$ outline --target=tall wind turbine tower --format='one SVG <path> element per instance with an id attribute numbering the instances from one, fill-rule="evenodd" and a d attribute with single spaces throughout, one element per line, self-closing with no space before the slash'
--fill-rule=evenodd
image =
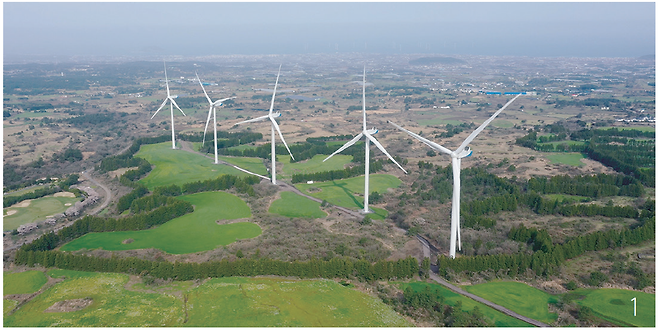
<path id="1" fill-rule="evenodd" d="M 243 121 L 234 125 L 239 125 L 245 123 L 264 121 L 268 118 L 271 122 L 271 154 L 272 160 L 271 167 L 272 183 L 276 185 L 276 175 L 275 168 L 276 164 L 275 141 L 275 129 L 277 132 L 289 153 L 292 159 L 294 160 L 294 157 L 291 152 L 285 141 L 278 125 L 275 118 L 281 116 L 280 112 L 273 113 L 273 106 L 275 98 L 276 90 L 280 74 L 281 65 L 280 65 L 276 80 L 272 98 L 268 116 L 267 115 L 256 118 Z"/>
<path id="2" fill-rule="evenodd" d="M 348 142 L 332 154 L 322 161 L 323 162 L 354 144 L 364 136 L 365 136 L 365 177 L 364 200 L 364 208 L 361 213 L 371 213 L 372 211 L 368 208 L 369 190 L 369 171 L 370 141 L 374 144 L 392 161 L 406 174 L 407 173 L 391 156 L 377 140 L 372 135 L 378 133 L 377 129 L 373 128 L 369 130 L 366 127 L 366 117 L 365 94 L 365 87 L 366 83 L 365 76 L 365 65 L 364 67 L 362 87 L 363 85 L 363 97 L 362 101 L 363 107 L 363 125 L 362 132 L 358 134 L 355 138 Z"/>
<path id="3" fill-rule="evenodd" d="M 185 116 L 185 114 L 177 104 L 172 96 L 171 96 L 168 84 L 166 69 L 166 62 L 164 65 L 165 81 L 166 83 L 167 97 L 162 104 L 158 109 L 151 118 L 152 120 L 162 108 L 166 105 L 167 101 L 170 101 L 171 118 L 172 140 L 172 149 L 176 149 L 175 142 L 174 122 L 173 111 L 174 104 L 178 110 Z"/>
<path id="4" fill-rule="evenodd" d="M 437 151 L 448 155 L 452 158 L 453 182 L 452 212 L 451 217 L 451 232 L 449 256 L 454 259 L 456 255 L 456 243 L 459 242 L 459 250 L 461 250 L 460 227 L 460 175 L 461 159 L 472 155 L 472 150 L 467 146 L 477 135 L 483 131 L 486 126 L 508 106 L 522 94 L 519 94 L 497 111 L 466 138 L 466 139 L 454 152 L 438 144 L 428 140 L 389 121 L 388 122 L 397 128 L 403 131 Z"/>
<path id="5" fill-rule="evenodd" d="M 206 144 L 205 143 L 206 132 L 210 121 L 211 115 L 212 113 L 214 125 L 214 151 L 215 159 L 214 163 L 218 164 L 217 139 L 217 131 L 216 112 L 216 108 L 224 104 L 222 102 L 235 98 L 232 97 L 221 99 L 214 102 L 211 100 L 202 84 L 198 75 L 199 74 L 195 72 L 197 78 L 209 103 L 209 111 L 207 121 L 204 130 L 204 135 L 202 145 Z"/>

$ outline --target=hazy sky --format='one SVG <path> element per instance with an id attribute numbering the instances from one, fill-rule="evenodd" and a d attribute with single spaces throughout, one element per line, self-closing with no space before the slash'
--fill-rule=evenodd
<path id="1" fill-rule="evenodd" d="M 51 3 L 5 2 L 3 8 L 5 62 L 27 55 L 55 56 L 76 55 L 172 55 L 287 54 L 341 52 L 394 53 L 420 53 L 537 56 L 635 57 L 655 53 L 655 4 L 651 2 L 627 3 L 512 3 L 427 2 L 415 3 L 397 2 L 357 3 L 343 2 L 275 3 L 271 2 L 201 3 L 148 2 L 144 3 Z"/>

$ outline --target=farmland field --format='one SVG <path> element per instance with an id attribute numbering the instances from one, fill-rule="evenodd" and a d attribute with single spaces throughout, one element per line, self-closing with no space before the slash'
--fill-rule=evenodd
<path id="1" fill-rule="evenodd" d="M 288 176 L 292 176 L 293 174 L 308 173 L 336 170 L 341 170 L 345 168 L 345 165 L 352 161 L 352 156 L 346 155 L 336 155 L 325 162 L 322 161 L 329 155 L 316 155 L 310 159 L 295 163 L 291 163 L 289 155 L 277 155 L 277 161 L 283 163 L 282 170 L 283 173 Z"/>
<path id="2" fill-rule="evenodd" d="M 289 217 L 321 218 L 326 216 L 327 214 L 320 209 L 320 204 L 292 192 L 283 191 L 280 198 L 272 202 L 272 203 L 268 211 L 274 213 Z"/>
<path id="3" fill-rule="evenodd" d="M 134 157 L 140 157 L 145 159 L 155 166 L 151 172 L 144 178 L 139 181 L 152 191 L 154 187 L 174 184 L 181 185 L 189 182 L 200 181 L 217 178 L 220 174 L 228 174 L 240 176 L 245 176 L 247 174 L 231 167 L 224 165 L 212 164 L 213 160 L 206 158 L 206 157 L 181 150 L 172 150 L 170 142 L 146 145 L 141 146 L 140 150 Z"/>
<path id="4" fill-rule="evenodd" d="M 560 163 L 569 165 L 577 167 L 585 164 L 579 161 L 585 157 L 580 153 L 555 153 L 553 154 L 544 154 L 545 157 L 553 163 Z"/>
<path id="5" fill-rule="evenodd" d="M 365 176 L 332 181 L 309 184 L 296 184 L 295 186 L 301 191 L 314 197 L 325 200 L 332 204 L 345 207 L 359 209 L 363 209 L 363 196 Z M 399 186 L 401 182 L 397 177 L 386 174 L 374 174 L 370 176 L 370 195 L 375 191 L 381 193 L 385 193 L 388 188 L 394 188 Z M 375 213 L 372 219 L 381 219 L 386 217 L 388 213 L 384 209 L 372 208 Z"/>
<path id="6" fill-rule="evenodd" d="M 48 196 L 32 200 L 29 202 L 29 206 L 25 207 L 18 207 L 21 203 L 16 204 L 8 208 L 3 209 L 3 229 L 4 231 L 16 229 L 21 225 L 46 220 L 47 216 L 63 213 L 63 212 L 82 198 L 70 197 L 60 197 Z M 13 214 L 8 215 L 9 211 Z"/>
<path id="7" fill-rule="evenodd" d="M 3 295 L 32 293 L 37 292 L 47 281 L 47 277 L 40 271 L 33 270 L 17 273 L 13 273 L 3 272 Z"/>
<path id="8" fill-rule="evenodd" d="M 285 280 L 273 278 L 237 278 L 212 279 L 190 291 L 189 304 L 195 307 L 189 313 L 190 319 L 186 326 L 203 326 L 220 325 L 224 327 L 246 326 L 251 327 L 276 326 L 285 327 L 334 327 L 345 326 L 354 327 L 411 326 L 408 322 L 379 300 L 355 290 L 350 289 L 328 280 Z"/>
<path id="9" fill-rule="evenodd" d="M 573 292 L 582 294 L 586 297 L 582 301 L 578 301 L 579 304 L 592 308 L 597 315 L 620 326 L 655 327 L 655 294 L 650 294 L 636 291 L 617 289 L 599 289 L 595 290 L 578 290 Z M 636 298 L 636 316 L 633 315 L 633 298 Z"/>
<path id="10" fill-rule="evenodd" d="M 183 254 L 211 250 L 223 245 L 227 245 L 239 239 L 248 239 L 259 235 L 263 232 L 258 225 L 248 222 L 242 222 L 218 225 L 215 221 L 219 220 L 249 218 L 251 214 L 249 207 L 240 198 L 225 192 L 205 192 L 189 195 L 181 196 L 177 198 L 191 202 L 195 207 L 195 211 L 172 220 L 158 227 L 146 230 L 138 231 L 90 233 L 62 246 L 61 251 L 74 251 L 82 249 L 127 250 L 150 248 L 156 248 L 172 254 Z"/>
<path id="11" fill-rule="evenodd" d="M 5 315 L 3 323 L 4 327 L 41 327 L 50 326 L 83 327 L 87 326 L 104 327 L 128 326 L 133 327 L 162 326 L 211 327 L 230 327 L 234 326 L 259 327 L 273 326 L 330 327 L 346 326 L 353 327 L 400 327 L 412 325 L 379 300 L 361 292 L 344 287 L 330 280 L 297 280 L 274 278 L 243 278 L 239 277 L 211 279 L 197 286 L 193 281 L 175 282 L 155 287 L 138 284 L 126 287 L 129 277 L 123 274 L 82 272 L 55 269 L 48 272 L 51 277 L 66 277 L 63 282 L 56 284 L 9 316 Z M 59 301 L 92 298 L 91 304 L 77 311 L 43 312 L 48 308 Z M 151 293 L 141 292 L 147 288 Z M 187 302 L 182 301 L 187 296 Z"/>
<path id="12" fill-rule="evenodd" d="M 531 327 L 532 325 L 502 313 L 490 307 L 466 297 L 457 294 L 438 284 L 418 282 L 413 282 L 409 283 L 404 283 L 400 284 L 400 288 L 404 291 L 408 286 L 417 292 L 422 291 L 427 285 L 432 289 L 437 289 L 444 298 L 444 303 L 454 307 L 457 301 L 462 301 L 462 311 L 471 311 L 476 305 L 487 318 L 493 321 L 496 327 Z"/>
<path id="13" fill-rule="evenodd" d="M 264 164 L 263 159 L 254 157 L 241 157 L 219 156 L 218 154 L 218 159 L 255 173 L 265 176 L 269 176 L 269 173 Z"/>
<path id="14" fill-rule="evenodd" d="M 557 315 L 548 311 L 548 303 L 557 301 L 555 297 L 549 294 L 519 282 L 490 282 L 471 286 L 466 286 L 465 289 L 469 292 L 514 311 L 520 314 L 545 323 L 551 323 L 557 319 Z"/>

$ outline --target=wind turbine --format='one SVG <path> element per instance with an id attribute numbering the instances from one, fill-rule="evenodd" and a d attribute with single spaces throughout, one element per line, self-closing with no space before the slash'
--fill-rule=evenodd
<path id="1" fill-rule="evenodd" d="M 195 72 L 197 78 L 209 103 L 209 111 L 207 121 L 204 130 L 204 135 L 202 145 L 204 145 L 205 141 L 206 133 L 210 119 L 212 113 L 214 125 L 214 146 L 215 164 L 218 164 L 217 141 L 217 131 L 216 112 L 216 108 L 222 105 L 224 101 L 235 98 L 232 97 L 221 99 L 214 102 L 211 100 L 204 88 L 197 73 Z"/>
<path id="2" fill-rule="evenodd" d="M 365 136 L 365 177 L 364 200 L 364 208 L 362 213 L 371 213 L 372 211 L 368 209 L 369 189 L 369 171 L 370 143 L 371 141 L 391 160 L 406 174 L 407 173 L 391 156 L 377 140 L 372 135 L 378 133 L 377 129 L 373 128 L 369 130 L 366 127 L 366 118 L 365 95 L 365 65 L 364 67 L 362 87 L 363 85 L 363 98 L 362 102 L 363 106 L 363 127 L 362 132 L 358 134 L 355 138 L 348 142 L 332 154 L 322 161 L 323 162 L 351 146 L 361 139 L 361 137 Z"/>
<path id="3" fill-rule="evenodd" d="M 177 104 L 174 99 L 175 98 L 170 95 L 170 93 L 166 71 L 166 65 L 165 63 L 164 68 L 166 85 L 167 93 L 167 97 L 163 102 L 159 109 L 155 112 L 151 118 L 152 120 L 162 108 L 166 105 L 167 101 L 170 101 L 171 118 L 172 138 L 172 149 L 176 149 L 175 144 L 174 122 L 173 111 L 173 106 L 175 105 L 178 110 L 185 116 L 187 116 L 185 114 Z"/>
<path id="4" fill-rule="evenodd" d="M 271 166 L 272 168 L 271 172 L 272 176 L 272 183 L 276 185 L 276 177 L 275 166 L 276 162 L 275 145 L 275 128 L 278 133 L 281 139 L 289 153 L 292 159 L 294 160 L 294 157 L 290 151 L 285 141 L 278 125 L 275 118 L 281 116 L 280 112 L 273 113 L 273 107 L 275 98 L 276 90 L 278 83 L 280 73 L 281 65 L 280 65 L 276 80 L 272 98 L 268 116 L 267 115 L 256 118 L 243 121 L 234 125 L 239 125 L 245 123 L 264 121 L 268 118 L 271 122 L 271 139 L 272 137 L 271 148 L 272 162 Z"/>
<path id="5" fill-rule="evenodd" d="M 454 151 L 452 151 L 438 144 L 428 140 L 389 121 L 388 122 L 397 128 L 405 132 L 411 136 L 424 143 L 433 149 L 451 156 L 452 160 L 453 179 L 454 183 L 452 202 L 451 227 L 450 249 L 449 256 L 454 259 L 456 254 L 456 241 L 459 241 L 459 250 L 461 250 L 460 227 L 460 175 L 461 159 L 472 155 L 472 151 L 467 145 L 474 140 L 477 135 L 483 131 L 488 124 L 508 106 L 522 94 L 519 94 L 497 111 L 466 138 L 462 144 Z"/>

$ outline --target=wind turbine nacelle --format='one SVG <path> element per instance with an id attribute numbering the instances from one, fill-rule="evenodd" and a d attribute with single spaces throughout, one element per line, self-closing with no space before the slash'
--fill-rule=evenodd
<path id="1" fill-rule="evenodd" d="M 280 117 L 282 114 L 280 112 L 276 112 L 272 114 L 272 117 L 277 118 L 275 117 Z"/>
<path id="2" fill-rule="evenodd" d="M 473 152 L 471 148 L 470 150 L 470 147 L 466 147 L 458 156 L 458 158 L 465 158 L 471 156 Z"/>
<path id="3" fill-rule="evenodd" d="M 369 130 L 366 130 L 367 133 L 371 135 L 378 133 L 378 130 L 375 128 L 373 128 Z"/>

